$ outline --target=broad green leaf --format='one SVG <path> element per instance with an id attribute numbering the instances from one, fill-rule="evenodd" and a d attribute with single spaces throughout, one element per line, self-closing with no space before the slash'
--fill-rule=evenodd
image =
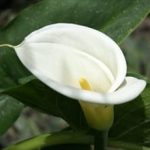
<path id="1" fill-rule="evenodd" d="M 32 77 L 25 78 L 20 80 L 20 84 L 21 82 L 22 84 L 13 87 L 9 89 L 5 89 L 4 91 L 0 92 L 2 94 L 6 94 L 11 96 L 19 100 L 25 104 L 31 107 L 38 109 L 38 110 L 48 114 L 53 115 L 60 117 L 61 117 L 67 121 L 74 129 L 80 128 L 87 127 L 86 122 L 82 113 L 81 108 L 78 102 L 75 100 L 70 99 L 62 95 L 51 89 L 38 80 L 31 76 Z"/>
<path id="2" fill-rule="evenodd" d="M 122 141 L 134 143 L 140 145 L 144 145 L 150 147 L 150 84 L 148 83 L 146 88 L 142 94 L 137 98 L 133 101 L 120 105 L 116 106 L 115 109 L 115 121 L 113 126 L 111 129 L 110 136 L 114 138 L 116 140 L 120 140 Z"/>
<path id="3" fill-rule="evenodd" d="M 13 86 L 14 86 L 18 85 L 19 81 L 18 78 L 21 78 L 29 74 L 23 67 L 21 68 L 22 65 L 19 63 L 15 63 L 16 59 L 17 60 L 12 50 L 8 49 L 6 49 L 0 51 L 0 91 L 10 88 Z M 0 98 L 0 135 L 1 135 L 6 132 L 8 128 L 13 125 L 13 124 L 19 116 L 24 106 L 22 106 L 24 105 L 12 97 L 4 95 L 1 95 Z M 13 65 L 13 66 L 11 65 L 12 63 Z"/>
<path id="4" fill-rule="evenodd" d="M 26 9 L 13 21 L 5 28 L 0 32 L 0 40 L 2 44 L 4 42 L 14 44 L 19 44 L 27 34 L 39 28 L 49 24 L 61 22 L 66 22 L 80 24 L 104 31 L 106 34 L 110 35 L 113 39 L 119 43 L 129 34 L 135 29 L 135 28 L 144 18 L 150 11 L 150 0 L 128 0 L 124 1 L 112 0 L 83 0 L 85 1 L 77 0 L 42 0 L 42 1 Z"/>
<path id="5" fill-rule="evenodd" d="M 65 131 L 64 131 L 53 134 L 46 134 L 35 137 L 21 142 L 15 145 L 13 145 L 5 149 L 6 150 L 30 150 L 42 148 L 48 146 L 52 146 L 60 144 L 88 144 L 92 142 L 93 138 L 91 136 L 87 135 L 82 131 L 82 132 Z"/>
<path id="6" fill-rule="evenodd" d="M 22 104 L 13 98 L 8 96 L 0 96 L 0 136 L 5 132 L 6 132 L 9 127 L 14 123 L 20 114 L 24 106 L 22 105 L 24 104 Z"/>
<path id="7" fill-rule="evenodd" d="M 3 90 L 11 87 L 14 86 L 18 85 L 20 81 L 19 79 L 20 79 L 29 75 L 30 75 L 28 71 L 23 67 L 21 63 L 19 63 L 17 58 L 13 50 L 11 49 L 6 48 L 4 49 L 0 49 L 0 91 L 4 91 Z"/>
<path id="8" fill-rule="evenodd" d="M 85 132 L 81 131 L 76 132 L 70 131 L 61 131 L 61 132 L 50 134 L 39 135 L 39 136 L 23 141 L 14 145 L 12 145 L 4 149 L 5 150 L 37 150 L 41 149 L 44 150 L 44 148 L 47 150 L 46 147 L 52 148 L 49 150 L 54 150 L 55 147 L 55 150 L 59 147 L 62 150 L 63 146 L 65 146 L 69 144 L 70 146 L 76 143 L 78 147 L 79 146 L 78 144 L 80 144 L 90 145 L 94 143 L 94 137 L 91 135 Z M 137 144 L 128 143 L 120 141 L 116 141 L 109 139 L 108 143 L 108 147 L 110 147 L 110 150 L 113 148 L 113 149 L 118 150 L 122 149 L 123 150 L 150 150 L 150 148 L 142 146 L 138 146 Z M 61 148 L 58 146 L 62 146 Z M 74 147 L 70 148 L 71 149 Z M 109 150 L 109 148 L 107 149 Z"/>

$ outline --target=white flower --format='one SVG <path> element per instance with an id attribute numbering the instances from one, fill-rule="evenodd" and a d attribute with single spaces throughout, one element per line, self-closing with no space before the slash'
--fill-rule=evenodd
<path id="1" fill-rule="evenodd" d="M 107 111 L 113 112 L 113 105 L 122 103 L 130 101 L 136 98 L 143 90 L 145 88 L 146 82 L 142 80 L 132 77 L 126 77 L 126 70 L 127 72 L 126 62 L 124 56 L 122 52 L 116 43 L 110 38 L 106 35 L 96 30 L 86 27 L 80 25 L 60 23 L 47 26 L 35 31 L 25 38 L 23 42 L 19 45 L 15 47 L 16 52 L 19 58 L 24 65 L 39 79 L 44 83 L 51 88 L 64 95 L 74 99 L 79 100 L 89 124 L 91 124 L 88 117 L 87 112 L 91 110 L 85 108 L 92 106 L 91 114 L 93 115 L 93 110 L 97 109 L 98 105 L 103 108 L 99 109 L 100 111 L 108 109 Z M 96 110 L 94 113 L 97 115 L 96 113 L 103 113 Z M 95 128 L 100 128 L 93 125 L 90 125 Z"/>

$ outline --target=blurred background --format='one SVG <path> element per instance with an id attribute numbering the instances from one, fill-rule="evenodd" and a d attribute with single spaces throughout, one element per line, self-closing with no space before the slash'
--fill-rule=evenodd
<path id="1" fill-rule="evenodd" d="M 27 107 L 28 108 L 25 108 L 21 115 L 14 125 L 14 126 L 10 128 L 4 136 L 0 137 L 0 148 L 7 145 L 11 143 L 15 143 L 19 140 L 21 140 L 49 131 L 49 132 L 61 130 L 62 128 L 67 127 L 67 123 L 61 119 L 51 116 L 46 115 L 38 112 L 32 109 Z M 139 73 L 146 76 L 146 77 L 150 78 L 150 46 L 150 14 L 139 27 L 125 40 L 121 46 L 122 49 L 126 57 L 126 58 L 128 65 L 128 72 L 134 72 Z M 16 16 L 22 9 L 39 1 L 40 0 L 0 0 L 0 26 L 2 27 L 4 26 Z"/>

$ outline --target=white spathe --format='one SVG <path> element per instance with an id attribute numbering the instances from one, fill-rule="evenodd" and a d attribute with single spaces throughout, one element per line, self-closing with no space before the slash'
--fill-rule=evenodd
<path id="1" fill-rule="evenodd" d="M 127 72 L 126 62 L 123 54 L 121 50 L 115 42 L 110 38 L 106 35 L 96 30 L 86 27 L 78 25 L 72 24 L 60 23 L 47 26 L 35 31 L 25 38 L 23 42 L 19 45 L 14 47 L 18 56 L 21 61 L 34 75 L 51 88 L 64 95 L 74 99 L 95 103 L 106 104 L 114 105 L 130 101 L 134 99 L 142 92 L 146 85 L 146 81 L 131 77 L 126 77 L 126 70 Z M 87 91 L 80 88 L 79 79 L 84 78 L 89 82 L 92 87 L 93 91 Z"/>

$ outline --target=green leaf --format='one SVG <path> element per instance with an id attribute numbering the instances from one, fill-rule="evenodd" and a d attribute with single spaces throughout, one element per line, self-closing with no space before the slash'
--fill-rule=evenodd
<path id="1" fill-rule="evenodd" d="M 14 52 L 10 49 L 0 50 L 0 92 L 4 91 L 4 90 L 12 87 L 18 85 L 19 81 L 18 79 L 23 77 L 29 74 L 23 66 L 21 69 L 22 64 L 17 62 L 17 63 L 14 62 L 18 59 L 15 56 Z M 11 125 L 13 125 L 13 124 L 19 116 L 24 106 L 24 105 L 12 97 L 4 95 L 0 95 L 0 135 L 4 134 Z M 11 65 L 12 64 L 14 65 Z"/>
<path id="2" fill-rule="evenodd" d="M 42 148 L 48 146 L 52 146 L 62 144 L 87 144 L 91 143 L 92 139 L 92 137 L 88 135 L 84 134 L 86 133 L 82 131 L 81 132 L 67 131 L 62 131 L 57 133 L 51 134 L 46 134 L 35 137 L 21 142 L 15 145 L 13 145 L 5 149 L 6 150 L 30 150 Z"/>
<path id="3" fill-rule="evenodd" d="M 30 74 L 23 66 L 18 60 L 18 58 L 17 58 L 15 53 L 12 49 L 6 48 L 2 49 L 0 49 L 0 91 L 8 88 L 19 84 L 20 80 L 19 82 L 20 79 L 30 75 Z"/>
<path id="4" fill-rule="evenodd" d="M 20 80 L 22 84 L 13 87 L 9 89 L 6 89 L 0 93 L 5 94 L 6 94 L 11 96 L 19 100 L 25 104 L 31 107 L 38 109 L 38 110 L 48 114 L 53 115 L 60 117 L 61 117 L 65 120 L 75 129 L 80 128 L 87 127 L 86 121 L 85 121 L 83 113 L 79 104 L 76 100 L 73 100 L 66 97 L 62 95 L 51 89 L 44 84 L 38 80 L 31 76 L 30 77 Z"/>
<path id="5" fill-rule="evenodd" d="M 85 132 L 81 131 L 76 132 L 72 131 L 61 131 L 61 132 L 50 134 L 39 135 L 39 136 L 23 141 L 14 145 L 12 145 L 4 149 L 5 150 L 38 150 L 42 148 L 43 148 L 42 150 L 47 147 L 52 148 L 49 150 L 53 150 L 53 148 L 57 148 L 61 149 L 69 144 L 70 146 L 74 144 L 75 144 L 78 146 L 80 145 L 78 144 L 86 145 L 90 145 L 94 143 L 94 139 L 93 136 Z M 127 143 L 120 141 L 115 141 L 110 139 L 108 142 L 108 146 L 112 149 L 118 150 L 122 149 L 127 150 L 150 150 L 150 148 L 142 146 L 138 146 L 137 144 Z M 74 147 L 70 148 L 71 149 Z"/>
<path id="6" fill-rule="evenodd" d="M 111 129 L 110 136 L 114 138 L 116 140 L 120 140 L 126 142 L 134 143 L 138 145 L 144 145 L 150 147 L 150 84 L 148 83 L 146 88 L 142 94 L 137 98 L 133 101 L 120 105 L 116 106 L 115 109 L 115 121 L 113 126 Z"/>
<path id="7" fill-rule="evenodd" d="M 22 104 L 14 99 L 14 98 L 6 96 L 0 96 L 0 135 L 1 135 L 6 132 L 9 127 L 14 123 L 20 114 L 24 106 L 22 105 L 24 104 Z"/>
<path id="8" fill-rule="evenodd" d="M 77 0 L 42 0 L 42 1 L 26 9 L 13 21 L 4 29 L 0 33 L 1 37 L 0 38 L 1 43 L 5 42 L 13 44 L 19 44 L 27 34 L 39 28 L 49 24 L 61 22 L 66 22 L 79 24 L 91 27 L 100 30 L 104 31 L 106 34 L 110 35 L 113 39 L 119 43 L 124 40 L 126 36 L 130 34 L 135 28 L 144 18 L 150 11 L 150 0 L 128 0 L 124 1 L 112 0 L 83 0 L 85 1 Z"/>

